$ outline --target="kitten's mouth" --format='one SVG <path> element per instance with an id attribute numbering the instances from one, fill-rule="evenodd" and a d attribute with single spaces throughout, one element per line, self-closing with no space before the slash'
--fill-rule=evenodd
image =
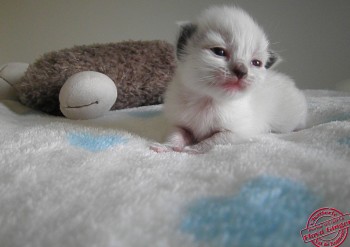
<path id="1" fill-rule="evenodd" d="M 231 79 L 233 80 L 226 80 L 223 84 L 219 84 L 221 85 L 219 86 L 225 90 L 230 91 L 239 91 L 245 89 L 247 86 L 247 84 L 241 80 L 237 80 Z"/>

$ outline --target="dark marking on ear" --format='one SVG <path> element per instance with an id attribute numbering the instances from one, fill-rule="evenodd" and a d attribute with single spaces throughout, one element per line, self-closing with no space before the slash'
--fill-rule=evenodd
<path id="1" fill-rule="evenodd" d="M 186 54 L 185 48 L 188 42 L 188 41 L 193 35 L 196 31 L 197 30 L 197 26 L 191 23 L 186 24 L 182 25 L 180 31 L 177 43 L 177 57 L 180 61 L 181 59 L 181 57 Z"/>
<path id="2" fill-rule="evenodd" d="M 265 68 L 268 69 L 272 67 L 280 60 L 280 58 L 278 54 L 276 52 L 269 50 L 268 53 L 269 53 L 269 57 L 265 65 Z"/>

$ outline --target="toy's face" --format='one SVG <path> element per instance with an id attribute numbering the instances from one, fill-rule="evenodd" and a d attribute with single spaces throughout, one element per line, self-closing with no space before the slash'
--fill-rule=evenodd
<path id="1" fill-rule="evenodd" d="M 101 73 L 90 71 L 86 71 L 75 74 L 68 79 L 61 89 L 59 96 L 61 112 L 68 118 L 73 119 L 88 119 L 97 118 L 105 114 L 112 106 L 115 102 L 117 97 L 117 89 L 113 81 L 107 76 Z"/>

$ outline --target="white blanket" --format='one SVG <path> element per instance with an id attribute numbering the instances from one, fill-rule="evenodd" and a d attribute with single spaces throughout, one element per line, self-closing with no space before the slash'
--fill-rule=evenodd
<path id="1" fill-rule="evenodd" d="M 306 91 L 309 107 L 309 118 L 307 127 L 301 131 L 285 134 L 267 134 L 245 144 L 218 146 L 208 153 L 200 155 L 192 155 L 174 152 L 158 154 L 149 149 L 150 142 L 161 141 L 166 129 L 166 123 L 161 112 L 161 106 L 152 106 L 111 112 L 97 120 L 76 121 L 58 117 L 48 116 L 25 107 L 15 101 L 5 100 L 0 101 L 0 247 L 44 247 L 55 246 L 59 247 L 178 246 L 289 247 L 306 246 L 299 232 L 304 228 L 311 213 L 321 207 L 333 207 L 345 213 L 350 210 L 350 94 L 330 91 Z M 341 246 L 350 246 L 350 236 Z"/>

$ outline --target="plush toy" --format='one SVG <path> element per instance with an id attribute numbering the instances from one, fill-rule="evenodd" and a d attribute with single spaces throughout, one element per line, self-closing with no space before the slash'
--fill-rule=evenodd
<path id="1" fill-rule="evenodd" d="M 165 90 L 174 73 L 175 66 L 174 49 L 172 45 L 164 41 L 126 41 L 119 43 L 84 45 L 45 54 L 27 68 L 25 64 L 9 64 L 2 67 L 0 77 L 12 85 L 20 101 L 28 106 L 53 115 L 63 115 L 72 119 L 85 119 L 96 118 L 103 115 L 106 111 L 162 103 Z M 22 71 L 24 75 L 16 78 L 14 71 Z"/>

